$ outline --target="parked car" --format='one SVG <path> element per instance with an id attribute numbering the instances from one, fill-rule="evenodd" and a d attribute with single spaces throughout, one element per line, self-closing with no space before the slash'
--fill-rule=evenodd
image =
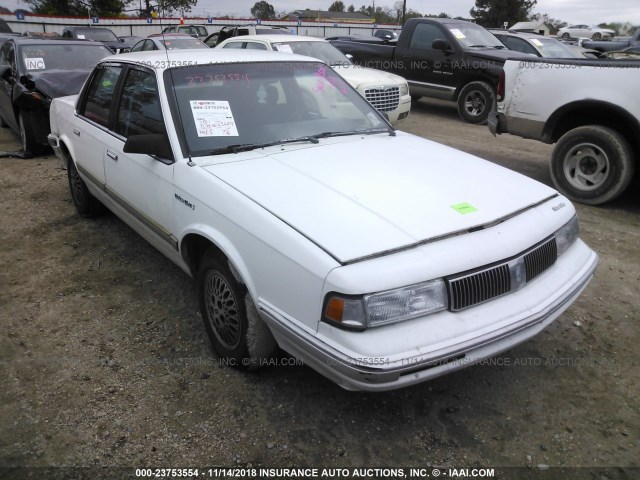
<path id="1" fill-rule="evenodd" d="M 196 38 L 205 39 L 209 34 L 207 28 L 203 25 L 188 25 L 172 25 L 165 28 L 162 31 L 163 34 L 171 34 L 175 33 L 186 34 Z"/>
<path id="2" fill-rule="evenodd" d="M 537 57 L 554 58 L 585 58 L 584 55 L 572 49 L 557 39 L 543 36 L 538 34 L 505 30 L 490 29 L 489 31 L 493 34 L 508 48 L 512 50 L 537 56 Z"/>
<path id="3" fill-rule="evenodd" d="M 225 40 L 216 48 L 229 49 L 249 49 L 268 50 L 299 54 L 319 59 L 328 64 L 351 84 L 355 88 L 375 107 L 386 115 L 393 125 L 409 115 L 411 104 L 411 99 L 407 82 L 400 76 L 378 70 L 354 66 L 346 56 L 326 41 L 315 37 L 278 34 L 280 35 L 258 35 L 235 37 Z M 317 110 L 321 105 L 315 105 L 312 109 Z"/>
<path id="4" fill-rule="evenodd" d="M 399 37 L 399 32 L 395 30 L 385 29 L 378 29 L 373 32 L 373 36 L 376 37 L 389 41 L 397 40 Z"/>
<path id="5" fill-rule="evenodd" d="M 51 39 L 60 39 L 61 37 L 60 33 L 54 32 L 29 31 L 25 31 L 22 35 L 27 38 Z"/>
<path id="6" fill-rule="evenodd" d="M 290 35 L 291 33 L 287 27 L 260 25 L 249 24 L 251 25 L 230 26 L 226 26 L 220 29 L 220 31 L 213 33 L 207 37 L 204 41 L 209 47 L 213 48 L 226 39 L 239 36 L 254 35 L 272 35 L 279 34 Z"/>
<path id="7" fill-rule="evenodd" d="M 21 146 L 26 155 L 41 153 L 48 144 L 47 137 L 49 130 L 48 110 L 52 99 L 62 96 L 78 94 L 86 78 L 97 63 L 103 58 L 112 54 L 110 50 L 98 43 L 57 40 L 30 39 L 17 37 L 5 41 L 0 48 L 0 126 L 9 127 L 20 136 Z"/>
<path id="8" fill-rule="evenodd" d="M 550 174 L 556 188 L 570 199 L 596 206 L 613 200 L 625 191 L 631 183 L 640 161 L 640 104 L 637 93 L 640 82 L 640 62 L 625 62 L 614 60 L 548 60 L 533 58 L 529 61 L 506 61 L 499 90 L 503 93 L 489 119 L 489 127 L 492 134 L 508 133 L 555 145 L 550 161 Z"/>
<path id="9" fill-rule="evenodd" d="M 595 26 L 591 26 L 583 24 L 578 24 L 560 28 L 557 34 L 558 37 L 567 40 L 574 38 L 590 38 L 594 40 L 611 39 L 615 36 L 615 30 L 606 29 Z"/>
<path id="10" fill-rule="evenodd" d="M 131 52 L 141 51 L 162 50 L 188 49 L 199 48 L 210 48 L 199 39 L 186 34 L 154 34 L 146 38 L 141 40 L 132 47 Z"/>
<path id="11" fill-rule="evenodd" d="M 630 39 L 626 40 L 597 41 L 583 41 L 582 46 L 586 48 L 597 50 L 601 52 L 622 51 L 631 48 L 635 48 L 640 49 L 640 29 L 637 29 Z"/>
<path id="12" fill-rule="evenodd" d="M 62 39 L 68 39 L 100 42 L 108 48 L 114 53 L 123 53 L 129 51 L 133 45 L 130 43 L 116 36 L 114 32 L 108 28 L 102 27 L 73 27 L 64 27 L 62 34 Z"/>
<path id="13" fill-rule="evenodd" d="M 95 67 L 80 95 L 54 99 L 51 109 L 51 142 L 59 158 L 67 163 L 71 198 L 81 216 L 95 216 L 106 206 L 197 281 L 202 321 L 221 364 L 248 369 L 267 364 L 271 350 L 277 345 L 344 388 L 377 391 L 404 387 L 465 367 L 509 349 L 542 331 L 568 308 L 592 277 L 598 257 L 580 238 L 574 205 L 549 187 L 500 166 L 392 128 L 378 111 L 341 77 L 313 58 L 256 50 L 217 50 L 139 52 L 109 57 Z M 305 96 L 320 104 L 342 103 L 342 108 L 310 112 Z"/>
<path id="14" fill-rule="evenodd" d="M 479 25 L 461 20 L 433 18 L 411 18 L 404 25 L 397 42 L 388 42 L 372 36 L 338 36 L 327 39 L 343 53 L 352 55 L 354 63 L 363 66 L 376 68 L 399 75 L 408 80 L 412 98 L 417 100 L 424 96 L 457 102 L 460 118 L 469 123 L 480 124 L 485 122 L 495 103 L 495 93 L 503 63 L 508 58 L 528 59 L 529 55 L 507 49 L 495 36 Z"/>

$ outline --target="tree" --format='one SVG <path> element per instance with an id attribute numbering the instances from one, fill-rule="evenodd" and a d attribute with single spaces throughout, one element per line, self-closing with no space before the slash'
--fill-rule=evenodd
<path id="1" fill-rule="evenodd" d="M 157 7 L 152 6 L 149 0 L 143 2 L 144 7 L 140 10 L 137 8 L 140 4 L 138 0 L 26 0 L 24 1 L 31 6 L 34 13 L 53 15 L 70 16 L 79 16 L 86 17 L 87 15 L 103 17 L 116 17 L 121 15 L 125 11 L 127 6 L 132 4 L 134 11 L 138 11 L 141 16 L 151 16 L 151 14 Z M 186 12 L 190 11 L 192 6 L 196 6 L 197 0 L 163 0 L 160 15 L 169 15 L 175 11 Z"/>
<path id="2" fill-rule="evenodd" d="M 353 4 L 351 4 L 348 8 L 348 10 L 346 10 L 350 13 L 354 13 L 355 12 L 355 8 Z"/>
<path id="3" fill-rule="evenodd" d="M 479 24 L 486 27 L 501 27 L 505 21 L 510 25 L 527 19 L 532 8 L 537 4 L 537 0 L 476 0 L 475 8 L 470 10 L 470 14 L 476 21 Z"/>
<path id="4" fill-rule="evenodd" d="M 343 2 L 338 0 L 332 3 L 328 10 L 328 11 L 335 12 L 345 12 L 345 6 Z"/>
<path id="5" fill-rule="evenodd" d="M 252 16 L 257 19 L 271 19 L 275 17 L 275 11 L 274 7 L 265 0 L 260 1 L 255 3 L 253 7 L 250 10 Z"/>

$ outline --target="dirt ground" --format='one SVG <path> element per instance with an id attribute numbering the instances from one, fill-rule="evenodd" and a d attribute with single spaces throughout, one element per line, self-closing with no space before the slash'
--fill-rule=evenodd
<path id="1" fill-rule="evenodd" d="M 133 477 L 131 467 L 336 467 L 522 467 L 503 471 L 503 479 L 534 473 L 541 478 L 562 478 L 552 472 L 556 467 L 586 467 L 573 478 L 640 478 L 640 365 L 640 194 L 630 194 L 602 208 L 577 205 L 583 238 L 601 257 L 595 277 L 579 300 L 545 332 L 485 365 L 478 365 L 408 389 L 378 394 L 347 392 L 284 355 L 272 366 L 247 374 L 220 365 L 208 346 L 191 279 L 111 214 L 90 221 L 77 216 L 68 193 L 66 173 L 52 154 L 30 159 L 0 158 L 1 239 L 0 266 L 0 463 L 0 478 L 39 478 L 37 469 L 12 470 L 5 467 L 127 467 L 123 472 Z M 454 104 L 421 99 L 401 128 L 475 154 L 550 185 L 547 162 L 552 147 L 510 136 L 492 138 L 486 127 L 466 125 L 458 119 Z M 18 150 L 17 138 L 9 130 L 1 129 L 0 150 Z M 58 470 L 59 475 L 79 475 L 76 471 Z"/>

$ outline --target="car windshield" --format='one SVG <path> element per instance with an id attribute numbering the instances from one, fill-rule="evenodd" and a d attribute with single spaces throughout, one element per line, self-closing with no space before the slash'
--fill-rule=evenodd
<path id="1" fill-rule="evenodd" d="M 198 48 L 209 48 L 201 40 L 191 37 L 187 38 L 185 37 L 183 38 L 172 38 L 161 40 L 161 42 L 167 50 L 185 49 Z"/>
<path id="2" fill-rule="evenodd" d="M 541 53 L 543 57 L 552 58 L 579 58 L 579 56 L 561 42 L 550 38 L 533 38 L 529 40 Z"/>
<path id="3" fill-rule="evenodd" d="M 19 55 L 25 69 L 30 72 L 53 70 L 90 70 L 103 58 L 107 56 L 112 55 L 111 51 L 102 45 L 89 43 L 85 44 L 54 44 L 48 43 L 24 45 L 19 49 Z"/>
<path id="4" fill-rule="evenodd" d="M 339 65 L 352 64 L 345 55 L 332 45 L 327 42 L 321 41 L 290 41 L 290 42 L 273 43 L 273 49 L 281 52 L 298 54 L 316 58 L 332 66 Z"/>
<path id="5" fill-rule="evenodd" d="M 100 29 L 89 28 L 85 29 L 76 29 L 76 36 L 78 39 L 98 41 L 105 41 L 112 42 L 119 41 L 115 34 L 111 31 L 106 29 Z"/>
<path id="6" fill-rule="evenodd" d="M 313 62 L 257 62 L 253 63 L 197 65 L 166 70 L 164 78 L 167 91 L 174 90 L 179 115 L 174 115 L 176 131 L 183 130 L 189 154 L 193 157 L 248 150 L 276 144 L 292 142 L 306 142 L 317 143 L 319 138 L 342 135 L 395 133 L 379 113 L 343 79 L 325 64 Z"/>
<path id="7" fill-rule="evenodd" d="M 494 35 L 482 27 L 471 23 L 461 24 L 450 25 L 449 30 L 462 46 L 466 48 L 482 47 L 497 48 L 506 48 Z"/>

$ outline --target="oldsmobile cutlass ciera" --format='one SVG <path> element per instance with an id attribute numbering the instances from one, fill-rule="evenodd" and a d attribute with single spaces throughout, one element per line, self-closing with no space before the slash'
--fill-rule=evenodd
<path id="1" fill-rule="evenodd" d="M 344 388 L 377 391 L 411 385 L 472 364 L 514 346 L 543 330 L 575 300 L 592 276 L 598 256 L 581 241 L 574 206 L 553 189 L 498 166 L 444 146 L 393 129 L 384 117 L 327 65 L 315 59 L 276 52 L 183 50 L 171 52 L 143 52 L 109 57 L 97 65 L 79 95 L 55 99 L 50 109 L 52 147 L 67 165 L 71 197 L 81 216 L 97 215 L 106 206 L 197 280 L 202 316 L 216 355 L 241 368 L 258 367 L 277 345 Z"/>

